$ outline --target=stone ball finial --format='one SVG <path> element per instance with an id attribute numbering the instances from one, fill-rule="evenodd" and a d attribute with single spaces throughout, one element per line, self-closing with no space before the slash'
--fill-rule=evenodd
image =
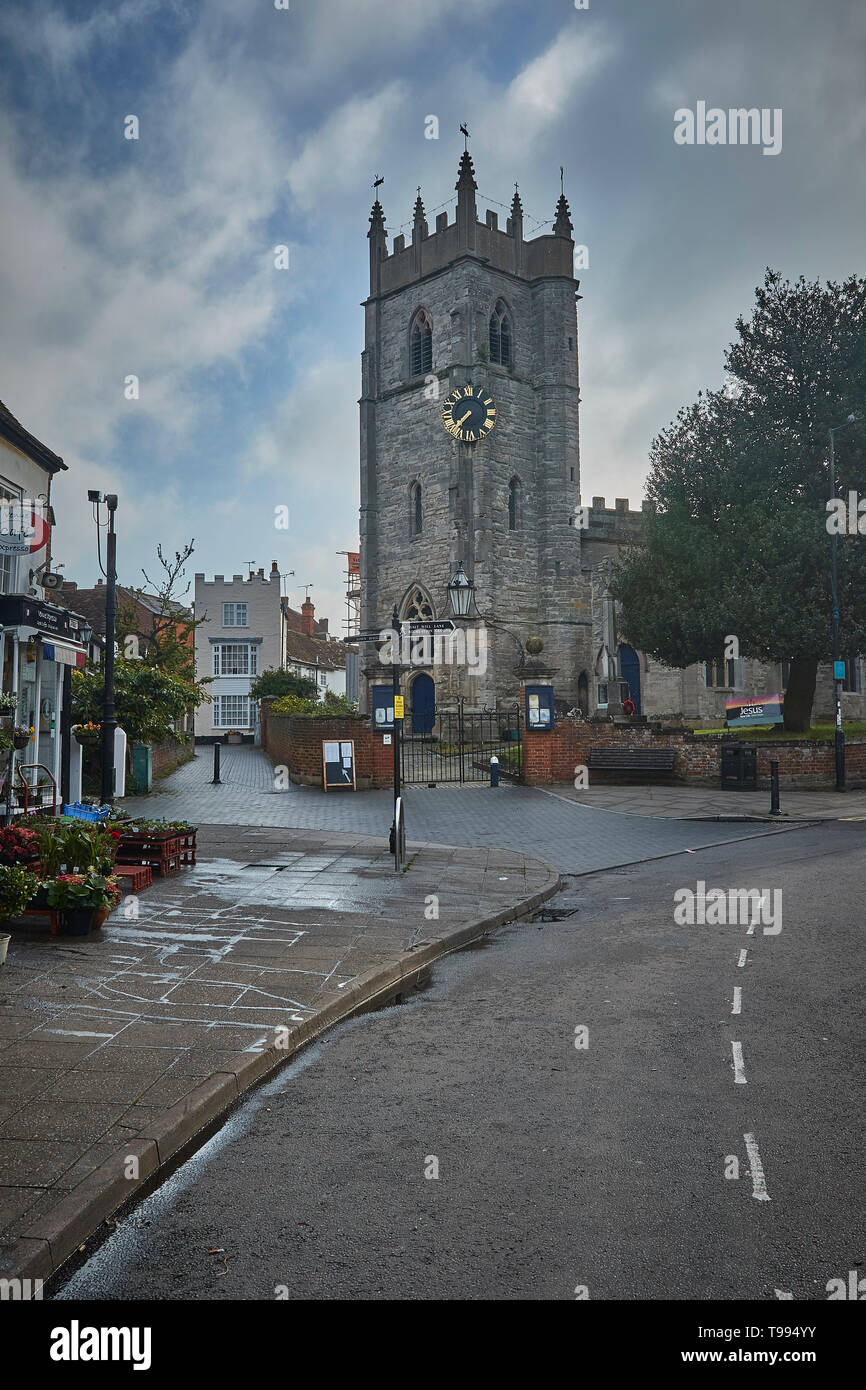
<path id="1" fill-rule="evenodd" d="M 527 639 L 525 646 L 526 651 L 533 656 L 539 655 L 543 649 L 544 643 L 540 636 L 534 635 Z"/>

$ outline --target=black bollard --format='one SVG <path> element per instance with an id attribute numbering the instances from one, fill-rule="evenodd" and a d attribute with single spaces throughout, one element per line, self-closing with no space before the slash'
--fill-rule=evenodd
<path id="1" fill-rule="evenodd" d="M 497 755 L 492 755 L 490 761 L 490 787 L 498 787 L 499 783 L 499 761 Z"/>
<path id="2" fill-rule="evenodd" d="M 770 815 L 777 816 L 781 814 L 780 810 L 779 787 L 779 764 L 777 760 L 770 760 L 771 787 L 771 800 Z"/>
<path id="3" fill-rule="evenodd" d="M 212 784 L 217 785 L 221 785 L 220 772 L 220 756 L 221 744 L 219 740 L 214 743 L 214 772 Z"/>

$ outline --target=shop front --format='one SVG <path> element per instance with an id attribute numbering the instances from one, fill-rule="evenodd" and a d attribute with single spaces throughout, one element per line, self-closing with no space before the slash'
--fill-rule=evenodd
<path id="1" fill-rule="evenodd" d="M 71 671 L 85 666 L 90 629 L 87 619 L 53 604 L 18 595 L 0 596 L 0 666 L 3 692 L 14 699 L 13 725 L 32 731 L 27 745 L 0 757 L 0 773 L 4 785 L 3 800 L 7 814 L 11 813 L 7 788 L 11 787 L 20 805 L 27 782 L 27 804 L 60 805 L 69 795 Z"/>

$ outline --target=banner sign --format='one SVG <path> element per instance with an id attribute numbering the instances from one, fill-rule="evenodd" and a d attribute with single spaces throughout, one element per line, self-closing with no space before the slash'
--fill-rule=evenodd
<path id="1" fill-rule="evenodd" d="M 738 727 L 750 725 L 784 724 L 783 708 L 784 696 L 780 694 L 774 694 L 760 699 L 740 697 L 726 697 L 726 721 L 729 726 Z"/>

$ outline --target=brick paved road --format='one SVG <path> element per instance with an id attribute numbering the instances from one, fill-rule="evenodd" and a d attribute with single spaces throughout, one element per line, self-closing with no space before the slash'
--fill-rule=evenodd
<path id="1" fill-rule="evenodd" d="M 682 822 L 613 813 L 581 805 L 555 793 L 503 784 L 497 789 L 475 786 L 409 787 L 406 794 L 408 841 L 515 849 L 537 855 L 562 872 L 581 873 L 654 858 L 768 832 L 758 825 Z M 195 759 L 160 784 L 149 798 L 127 798 L 122 805 L 135 814 L 188 818 L 200 824 L 262 826 L 349 831 L 386 836 L 391 822 L 393 800 L 391 790 L 323 793 L 320 789 L 295 787 L 277 791 L 269 759 L 259 748 L 223 748 L 220 787 L 213 787 L 211 748 L 200 751 Z"/>

